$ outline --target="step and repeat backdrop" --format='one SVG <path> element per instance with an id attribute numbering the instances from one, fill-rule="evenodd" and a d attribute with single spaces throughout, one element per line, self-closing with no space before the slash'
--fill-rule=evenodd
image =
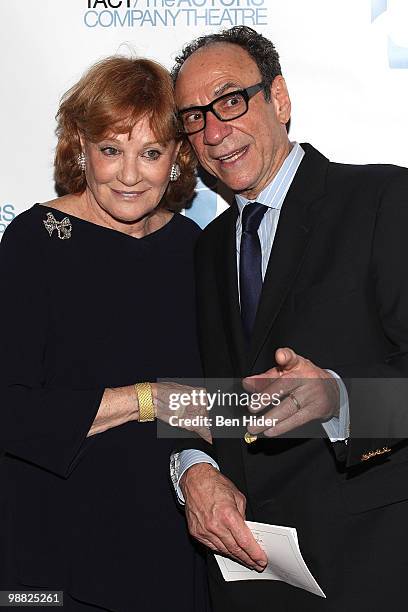
<path id="1" fill-rule="evenodd" d="M 408 0 L 0 0 L 0 42 L 1 139 L 0 154 L 0 239 L 7 226 L 16 215 L 36 202 L 54 198 L 53 161 L 55 142 L 55 115 L 60 97 L 94 61 L 115 53 L 147 56 L 159 61 L 170 68 L 174 57 L 184 44 L 198 35 L 241 24 L 253 27 L 274 41 L 281 56 L 282 66 L 291 94 L 293 109 L 290 135 L 292 140 L 310 142 L 332 160 L 353 163 L 391 163 L 408 166 Z M 217 185 L 199 181 L 195 201 L 187 214 L 203 226 L 227 205 L 217 191 Z"/>

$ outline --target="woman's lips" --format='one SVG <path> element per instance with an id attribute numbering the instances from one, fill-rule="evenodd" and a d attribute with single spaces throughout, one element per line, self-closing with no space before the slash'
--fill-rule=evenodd
<path id="1" fill-rule="evenodd" d="M 111 188 L 112 192 L 118 196 L 127 199 L 136 199 L 146 192 L 146 190 L 140 191 L 131 191 L 119 190 Z"/>

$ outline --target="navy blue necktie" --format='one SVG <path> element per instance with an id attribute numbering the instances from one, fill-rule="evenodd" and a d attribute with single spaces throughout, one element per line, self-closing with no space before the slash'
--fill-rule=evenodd
<path id="1" fill-rule="evenodd" d="M 249 342 L 252 332 L 262 288 L 262 258 L 261 247 L 258 235 L 258 229 L 264 215 L 268 208 L 267 206 L 257 203 L 246 204 L 242 213 L 242 234 L 240 246 L 240 262 L 239 266 L 240 280 L 240 297 L 241 315 L 244 332 L 247 340 Z"/>

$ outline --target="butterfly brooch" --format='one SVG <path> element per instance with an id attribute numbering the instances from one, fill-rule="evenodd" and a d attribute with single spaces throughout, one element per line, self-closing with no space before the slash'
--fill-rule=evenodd
<path id="1" fill-rule="evenodd" d="M 68 239 L 71 237 L 72 227 L 71 221 L 68 217 L 64 217 L 61 221 L 57 221 L 52 213 L 48 212 L 46 220 L 43 220 L 45 227 L 49 233 L 50 237 L 51 237 L 55 229 L 57 230 L 58 234 L 58 238 L 62 240 Z"/>

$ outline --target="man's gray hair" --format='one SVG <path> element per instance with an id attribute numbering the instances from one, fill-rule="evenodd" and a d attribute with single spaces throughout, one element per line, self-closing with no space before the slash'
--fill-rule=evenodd
<path id="1" fill-rule="evenodd" d="M 246 51 L 256 63 L 261 75 L 262 81 L 264 85 L 264 95 L 266 100 L 270 101 L 270 87 L 275 77 L 282 74 L 278 53 L 275 48 L 272 42 L 256 31 L 246 26 L 236 26 L 217 33 L 202 36 L 194 40 L 183 47 L 182 51 L 175 59 L 175 64 L 171 72 L 174 84 L 176 81 L 180 70 L 185 61 L 196 51 L 201 48 L 209 45 L 221 43 L 226 43 L 238 45 Z"/>

